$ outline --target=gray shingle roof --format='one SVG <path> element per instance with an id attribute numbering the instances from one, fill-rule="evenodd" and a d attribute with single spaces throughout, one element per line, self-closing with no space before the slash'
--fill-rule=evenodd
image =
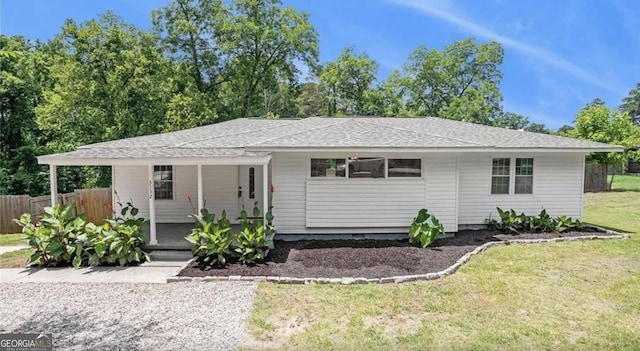
<path id="1" fill-rule="evenodd" d="M 587 151 L 609 151 L 622 148 L 612 145 L 550 135 L 505 129 L 431 117 L 405 117 L 399 118 L 363 117 L 312 117 L 303 119 L 268 119 L 244 118 L 181 131 L 125 139 L 82 146 L 75 152 L 46 156 L 42 158 L 111 158 L 115 159 L 130 158 L 189 157 L 237 156 L 248 155 L 247 151 L 268 151 L 272 149 L 307 148 L 373 148 L 458 149 L 462 148 L 503 149 L 578 149 Z"/>

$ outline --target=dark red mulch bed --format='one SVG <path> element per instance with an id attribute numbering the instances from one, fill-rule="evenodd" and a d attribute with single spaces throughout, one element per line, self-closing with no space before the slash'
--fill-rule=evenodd
<path id="1" fill-rule="evenodd" d="M 265 263 L 254 266 L 247 266 L 237 263 L 230 264 L 223 268 L 200 268 L 196 263 L 181 271 L 178 275 L 195 277 L 240 275 L 245 276 L 275 276 L 305 278 L 333 278 L 350 277 L 377 278 L 404 275 L 423 274 L 440 271 L 452 265 L 466 253 L 487 242 L 521 239 L 544 239 L 571 236 L 587 236 L 597 234 L 595 229 L 587 228 L 583 231 L 560 234 L 548 233 L 517 235 L 496 235 L 495 232 L 484 230 L 458 232 L 455 237 L 439 239 L 430 247 L 423 249 L 412 246 L 406 241 L 369 240 L 287 241 L 276 241 L 274 250 L 270 252 Z M 607 235 L 599 231 L 597 235 Z"/>

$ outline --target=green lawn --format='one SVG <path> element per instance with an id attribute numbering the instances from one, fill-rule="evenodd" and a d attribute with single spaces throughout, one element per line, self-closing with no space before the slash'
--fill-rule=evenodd
<path id="1" fill-rule="evenodd" d="M 640 173 L 635 175 L 615 175 L 613 178 L 614 182 L 612 186 L 613 190 L 625 190 L 640 191 Z M 611 176 L 609 176 L 609 181 L 611 180 Z"/>
<path id="2" fill-rule="evenodd" d="M 21 249 L 23 250 L 14 251 L 2 254 L 0 254 L 0 268 L 24 268 L 27 260 L 31 255 L 34 251 L 31 249 Z"/>
<path id="3" fill-rule="evenodd" d="M 304 350 L 308 349 L 339 350 L 379 349 L 404 350 L 640 350 L 640 228 L 640 192 L 621 192 L 585 194 L 585 221 L 634 233 L 629 240 L 596 241 L 496 247 L 474 258 L 453 275 L 436 281 L 382 285 L 312 285 L 308 286 L 261 284 L 249 324 L 251 339 L 245 342 L 244 349 Z"/>
<path id="4" fill-rule="evenodd" d="M 22 234 L 0 234 L 0 246 L 10 246 L 23 245 L 27 245 L 26 237 Z"/>

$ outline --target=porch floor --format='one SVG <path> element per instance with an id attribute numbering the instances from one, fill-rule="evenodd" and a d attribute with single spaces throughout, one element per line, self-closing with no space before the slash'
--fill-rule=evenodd
<path id="1" fill-rule="evenodd" d="M 182 250 L 191 250 L 191 245 L 183 238 L 190 233 L 194 227 L 194 223 L 156 223 L 156 235 L 158 243 L 157 245 L 146 245 L 146 247 L 153 249 Z M 240 228 L 239 224 L 231 224 L 231 232 L 239 232 Z M 147 238 L 149 238 L 149 229 L 147 228 L 145 232 Z"/>

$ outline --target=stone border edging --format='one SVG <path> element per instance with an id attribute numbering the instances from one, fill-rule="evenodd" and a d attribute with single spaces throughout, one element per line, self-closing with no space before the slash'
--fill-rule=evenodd
<path id="1" fill-rule="evenodd" d="M 217 281 L 241 281 L 268 282 L 288 284 L 373 284 L 398 283 L 422 280 L 435 280 L 454 273 L 474 256 L 491 247 L 501 245 L 546 243 L 576 241 L 602 240 L 619 239 L 627 239 L 631 237 L 626 234 L 622 234 L 599 227 L 591 226 L 610 235 L 596 235 L 569 237 L 563 237 L 547 239 L 520 239 L 500 241 L 488 242 L 475 248 L 473 251 L 467 253 L 460 258 L 452 265 L 445 269 L 438 272 L 422 274 L 398 276 L 378 278 L 354 278 L 350 277 L 336 278 L 303 278 L 272 276 L 242 276 L 238 275 L 222 276 L 192 277 L 188 277 L 178 276 L 179 273 L 193 262 L 195 258 L 190 260 L 174 274 L 167 279 L 167 283 L 186 281 L 202 281 L 206 282 Z"/>

